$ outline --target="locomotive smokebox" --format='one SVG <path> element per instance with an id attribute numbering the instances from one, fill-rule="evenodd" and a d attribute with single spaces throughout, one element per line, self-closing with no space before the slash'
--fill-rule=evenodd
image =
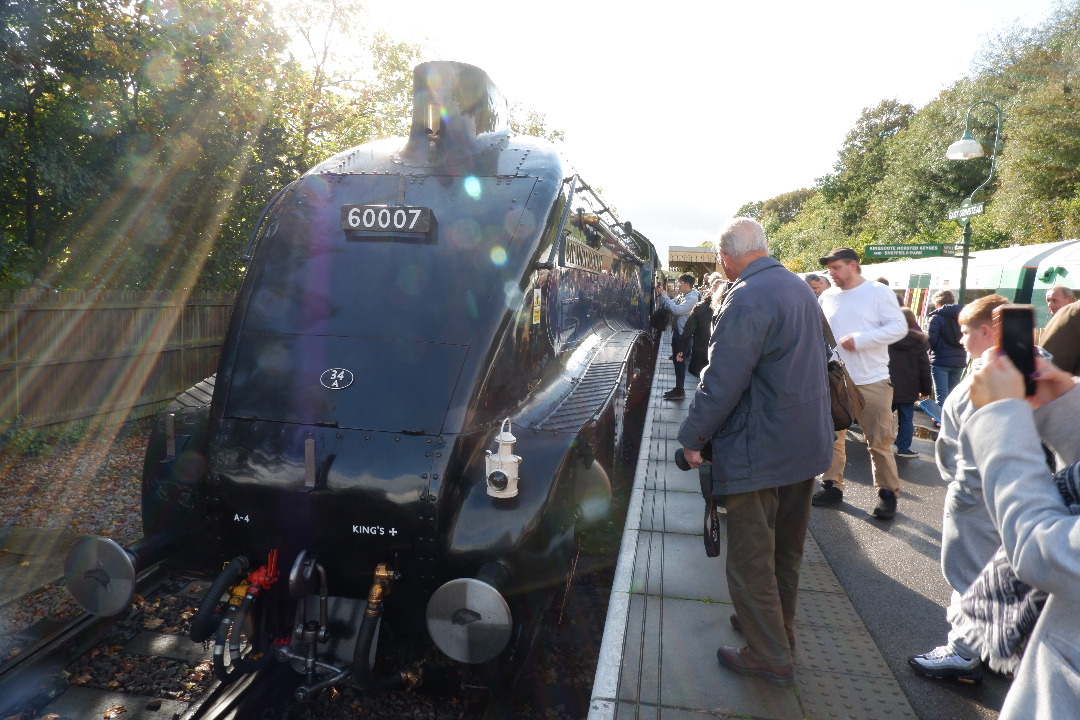
<path id="1" fill-rule="evenodd" d="M 509 133 L 509 113 L 506 99 L 482 69 L 467 64 L 447 61 L 422 63 L 414 68 L 414 101 L 410 137 L 402 153 L 403 158 L 414 161 L 437 162 L 476 155 L 494 142 L 506 138 Z"/>

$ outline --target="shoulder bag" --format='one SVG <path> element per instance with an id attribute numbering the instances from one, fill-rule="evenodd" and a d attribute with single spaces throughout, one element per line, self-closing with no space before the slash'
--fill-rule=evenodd
<path id="1" fill-rule="evenodd" d="M 861 392 L 849 375 L 844 364 L 836 350 L 836 342 L 827 319 L 822 311 L 822 321 L 823 337 L 830 351 L 830 359 L 827 365 L 827 372 L 830 396 L 831 412 L 835 431 L 848 429 L 866 405 Z"/>

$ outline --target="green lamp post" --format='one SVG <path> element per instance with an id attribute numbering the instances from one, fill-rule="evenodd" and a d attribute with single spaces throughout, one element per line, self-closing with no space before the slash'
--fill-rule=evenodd
<path id="1" fill-rule="evenodd" d="M 971 131 L 971 113 L 977 106 L 985 104 L 995 108 L 997 122 L 991 156 L 990 172 L 986 180 L 975 189 L 959 208 L 949 213 L 949 219 L 954 219 L 964 227 L 960 284 L 958 302 L 964 305 L 966 292 L 966 279 L 971 237 L 970 216 L 983 212 L 983 203 L 975 205 L 972 201 L 976 193 L 987 185 L 993 177 L 996 164 L 996 157 L 999 143 L 1002 115 L 1000 108 L 993 101 L 981 100 L 971 105 L 967 111 L 965 130 L 962 138 L 949 146 L 946 152 L 946 157 L 951 160 L 966 160 L 985 156 L 985 150 L 982 144 L 973 138 Z"/>

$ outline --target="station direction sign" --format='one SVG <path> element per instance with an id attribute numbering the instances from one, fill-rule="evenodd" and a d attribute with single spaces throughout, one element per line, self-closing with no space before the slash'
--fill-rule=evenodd
<path id="1" fill-rule="evenodd" d="M 956 253 L 956 243 L 928 243 L 926 244 L 879 245 L 868 245 L 864 248 L 865 258 L 917 258 L 941 256 L 953 257 Z"/>

